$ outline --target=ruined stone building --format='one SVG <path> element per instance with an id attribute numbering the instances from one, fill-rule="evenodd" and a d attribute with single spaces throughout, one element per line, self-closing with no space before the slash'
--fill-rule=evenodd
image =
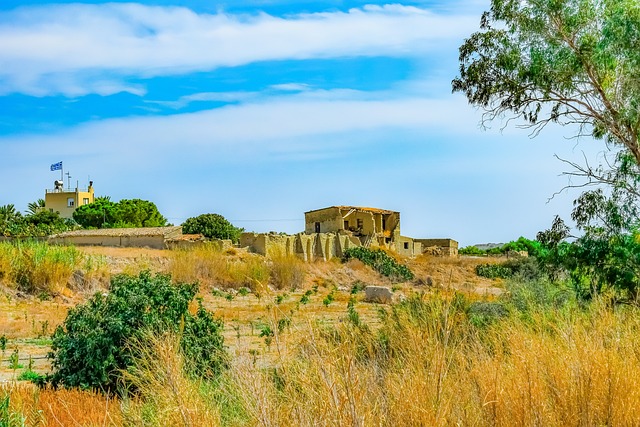
<path id="1" fill-rule="evenodd" d="M 346 206 L 332 206 L 330 207 L 305 212 L 305 232 L 292 235 L 256 233 L 242 233 L 239 246 L 248 247 L 251 251 L 265 255 L 276 253 L 294 254 L 307 261 L 318 259 L 328 260 L 334 257 L 341 257 L 347 248 L 361 246 L 368 247 L 373 246 L 386 248 L 406 256 L 415 256 L 427 252 L 434 255 L 453 256 L 457 255 L 457 242 L 451 239 L 416 239 L 400 235 L 400 212 L 368 207 Z"/>

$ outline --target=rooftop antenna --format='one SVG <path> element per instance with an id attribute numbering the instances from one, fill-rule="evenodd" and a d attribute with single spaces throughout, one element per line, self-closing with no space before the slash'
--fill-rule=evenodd
<path id="1" fill-rule="evenodd" d="M 67 173 L 64 174 L 67 175 L 68 183 L 68 189 L 72 188 L 70 186 L 70 181 L 71 177 L 68 171 Z"/>

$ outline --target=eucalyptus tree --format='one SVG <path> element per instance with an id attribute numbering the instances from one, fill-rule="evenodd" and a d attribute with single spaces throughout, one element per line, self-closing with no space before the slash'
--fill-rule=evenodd
<path id="1" fill-rule="evenodd" d="M 583 182 L 572 186 L 585 187 L 606 185 L 606 193 L 599 189 L 585 192 L 575 203 L 574 218 L 580 226 L 603 219 L 636 221 L 640 196 L 640 65 L 640 3 L 636 0 L 492 0 L 490 10 L 482 14 L 479 30 L 466 39 L 459 50 L 460 73 L 452 82 L 453 92 L 463 93 L 471 104 L 484 110 L 483 124 L 499 119 L 518 119 L 519 126 L 529 127 L 535 137 L 548 123 L 577 126 L 576 136 L 587 136 L 602 140 L 612 153 L 600 165 L 580 164 L 566 161 L 572 168 L 567 175 L 583 178 Z"/>

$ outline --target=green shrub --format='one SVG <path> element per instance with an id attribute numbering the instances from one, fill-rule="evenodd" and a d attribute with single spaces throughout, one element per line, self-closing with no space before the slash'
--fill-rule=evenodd
<path id="1" fill-rule="evenodd" d="M 480 301 L 471 303 L 468 309 L 467 314 L 471 323 L 476 326 L 480 327 L 489 325 L 507 316 L 508 315 L 508 311 L 504 304 L 497 302 Z"/>
<path id="2" fill-rule="evenodd" d="M 62 325 L 57 328 L 52 337 L 52 350 L 49 355 L 52 360 L 53 375 L 49 378 L 53 385 L 97 389 L 110 393 L 125 390 L 130 387 L 123 372 L 133 364 L 135 355 L 130 342 L 143 340 L 147 333 L 182 332 L 181 348 L 189 362 L 186 367 L 188 373 L 208 377 L 214 376 L 226 366 L 227 362 L 223 347 L 222 322 L 216 319 L 200 305 L 195 317 L 188 312 L 188 307 L 199 287 L 194 283 L 184 283 L 172 284 L 170 276 L 160 274 L 154 275 L 146 271 L 136 276 L 122 274 L 112 277 L 110 292 L 105 294 L 97 293 L 85 303 L 71 309 Z"/>
<path id="3" fill-rule="evenodd" d="M 208 214 L 203 214 L 196 217 L 188 218 L 182 225 L 184 234 L 201 234 L 208 238 L 223 239 L 227 239 L 231 240 L 235 243 L 238 243 L 240 235 L 244 230 L 243 228 L 238 228 L 233 225 L 221 215 L 210 213 Z"/>
<path id="4" fill-rule="evenodd" d="M 380 249 L 373 250 L 365 247 L 356 247 L 346 249 L 343 256 L 343 263 L 353 258 L 357 259 L 370 266 L 376 271 L 381 274 L 388 277 L 393 280 L 400 281 L 406 281 L 414 279 L 414 275 L 408 267 L 399 263 L 384 251 Z"/>
<path id="5" fill-rule="evenodd" d="M 502 264 L 480 264 L 476 266 L 476 274 L 479 276 L 492 279 L 499 278 L 506 278 L 512 276 L 513 272 L 510 268 Z"/>

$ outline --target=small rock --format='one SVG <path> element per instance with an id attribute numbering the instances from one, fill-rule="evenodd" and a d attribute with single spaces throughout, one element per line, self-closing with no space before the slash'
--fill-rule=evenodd
<path id="1" fill-rule="evenodd" d="M 379 286 L 367 286 L 365 289 L 365 302 L 373 302 L 387 304 L 391 304 L 393 301 L 393 294 L 390 288 Z"/>

